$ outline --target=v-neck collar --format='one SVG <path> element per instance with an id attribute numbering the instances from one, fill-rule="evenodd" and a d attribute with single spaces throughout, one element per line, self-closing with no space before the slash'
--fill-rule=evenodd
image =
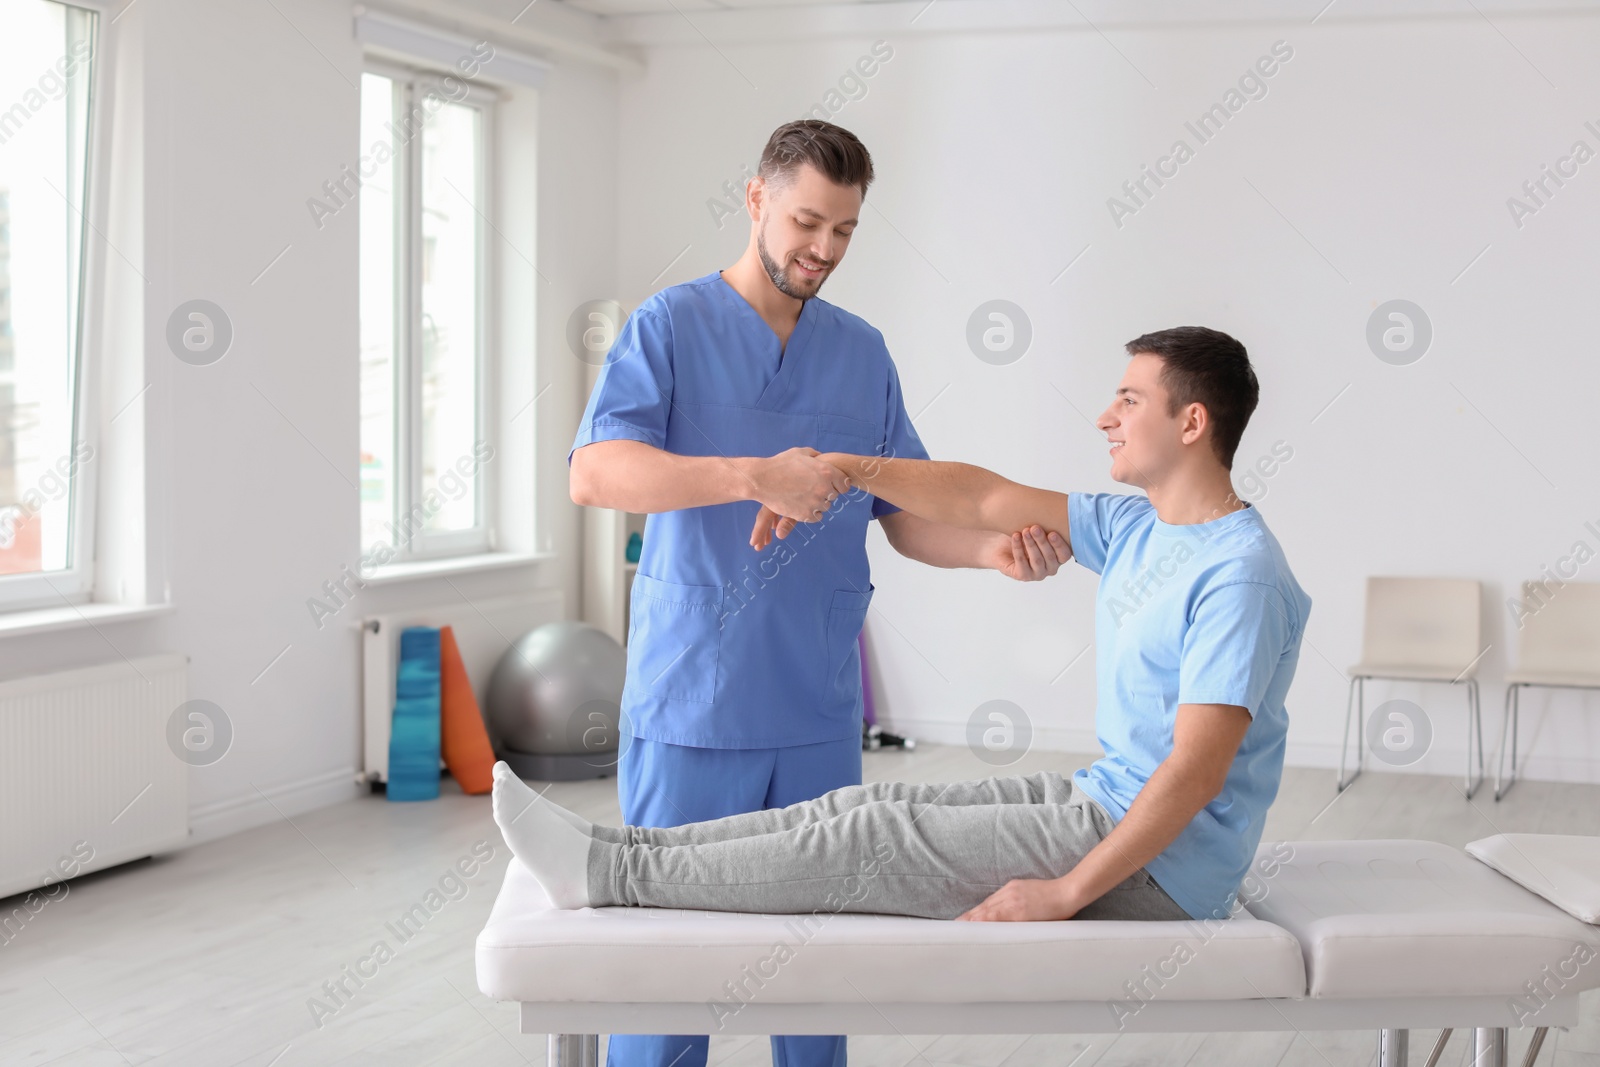
<path id="1" fill-rule="evenodd" d="M 786 344 L 779 344 L 779 362 L 777 370 L 756 402 L 756 407 L 772 407 L 782 400 L 788 391 L 794 375 L 794 365 L 812 336 L 815 314 L 812 309 L 816 298 L 803 300 L 797 321 Z M 773 342 L 778 342 L 777 334 L 755 308 L 717 271 L 715 277 L 731 295 L 760 325 Z"/>

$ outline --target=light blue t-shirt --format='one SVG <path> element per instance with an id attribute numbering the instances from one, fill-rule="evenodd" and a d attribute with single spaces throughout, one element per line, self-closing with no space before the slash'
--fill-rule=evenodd
<path id="1" fill-rule="evenodd" d="M 1162 522 L 1146 496 L 1070 493 L 1068 501 L 1071 549 L 1078 562 L 1101 576 L 1096 599 L 1097 736 L 1105 755 L 1072 779 L 1119 823 L 1154 771 L 1173 751 L 1175 717 L 1179 704 L 1225 704 L 1245 707 L 1253 717 L 1220 792 L 1163 852 L 1145 866 L 1156 882 L 1194 919 L 1228 917 L 1261 837 L 1267 812 L 1280 786 L 1288 719 L 1284 703 L 1294 673 L 1311 601 L 1295 580 L 1278 543 L 1253 505 L 1201 524 L 1175 525 Z"/>
<path id="2" fill-rule="evenodd" d="M 750 500 L 650 514 L 630 595 L 630 623 L 622 710 L 631 735 L 678 745 L 713 748 L 773 748 L 858 738 L 863 714 L 858 640 L 873 594 L 866 547 L 868 523 L 900 509 L 856 487 L 838 498 L 820 522 L 804 523 L 760 553 L 747 543 L 760 505 Z M 685 456 L 765 457 L 802 445 L 824 452 L 928 458 L 904 407 L 898 375 L 881 333 L 862 319 L 816 297 L 805 301 L 785 347 L 757 312 L 716 272 L 651 295 L 628 318 L 607 356 L 575 436 L 573 451 L 595 441 L 633 440 Z"/>

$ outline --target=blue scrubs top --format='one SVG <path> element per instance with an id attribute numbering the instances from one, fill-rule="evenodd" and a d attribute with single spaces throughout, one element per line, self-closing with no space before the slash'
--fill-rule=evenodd
<path id="1" fill-rule="evenodd" d="M 708 748 L 773 748 L 859 737 L 862 695 L 857 641 L 873 594 L 865 545 L 867 522 L 899 509 L 856 488 L 838 498 L 820 522 L 805 523 L 758 554 L 747 542 L 760 505 L 750 500 L 648 515 L 631 601 L 623 723 L 637 738 Z M 786 348 L 758 313 L 717 272 L 651 295 L 628 319 L 608 355 L 578 429 L 573 450 L 599 440 L 636 440 L 679 455 L 736 457 L 771 456 L 796 446 L 854 454 L 928 458 L 904 408 L 898 376 L 880 333 L 863 320 L 815 297 L 806 301 Z"/>
<path id="2" fill-rule="evenodd" d="M 1097 737 L 1106 755 L 1071 779 L 1120 822 L 1157 767 L 1171 755 L 1179 704 L 1225 704 L 1246 708 L 1252 720 L 1232 762 L 1222 790 L 1146 868 L 1155 881 L 1194 919 L 1229 918 L 1254 856 L 1281 779 L 1288 723 L 1286 704 L 1312 602 L 1296 580 L 1277 541 L 1254 505 L 1200 524 L 1174 525 L 1161 521 L 1145 495 L 1068 494 L 1071 549 L 1080 564 L 1101 575 L 1096 600 Z"/>

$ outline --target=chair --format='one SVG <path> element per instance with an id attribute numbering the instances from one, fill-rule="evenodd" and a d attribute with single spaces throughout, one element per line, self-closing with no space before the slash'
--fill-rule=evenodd
<path id="1" fill-rule="evenodd" d="M 1516 780 L 1516 752 L 1521 689 L 1533 686 L 1553 688 L 1600 689 L 1600 584 L 1569 582 L 1552 589 L 1545 583 L 1529 581 L 1522 584 L 1523 604 L 1529 611 L 1519 619 L 1518 669 L 1507 673 L 1506 703 L 1497 769 L 1494 799 L 1500 800 Z M 1504 778 L 1507 726 L 1511 731 L 1511 778 Z"/>
<path id="2" fill-rule="evenodd" d="M 1364 682 L 1370 678 L 1466 684 L 1469 726 L 1464 796 L 1470 799 L 1485 777 L 1479 688 L 1474 674 L 1485 649 L 1480 642 L 1481 628 L 1480 583 L 1472 580 L 1440 578 L 1372 577 L 1367 580 L 1362 661 L 1349 669 L 1350 683 L 1337 789 L 1340 793 L 1361 774 L 1366 760 Z M 1358 709 L 1357 768 L 1347 779 L 1345 773 L 1352 705 Z M 1472 777 L 1472 736 L 1477 735 L 1477 778 Z"/>

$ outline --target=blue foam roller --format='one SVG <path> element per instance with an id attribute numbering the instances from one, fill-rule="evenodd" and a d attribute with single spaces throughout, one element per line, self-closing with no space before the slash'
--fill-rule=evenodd
<path id="1" fill-rule="evenodd" d="M 411 627 L 403 630 L 400 637 L 400 652 L 389 751 L 387 797 L 391 802 L 437 799 L 440 789 L 440 632 L 437 628 Z"/>

